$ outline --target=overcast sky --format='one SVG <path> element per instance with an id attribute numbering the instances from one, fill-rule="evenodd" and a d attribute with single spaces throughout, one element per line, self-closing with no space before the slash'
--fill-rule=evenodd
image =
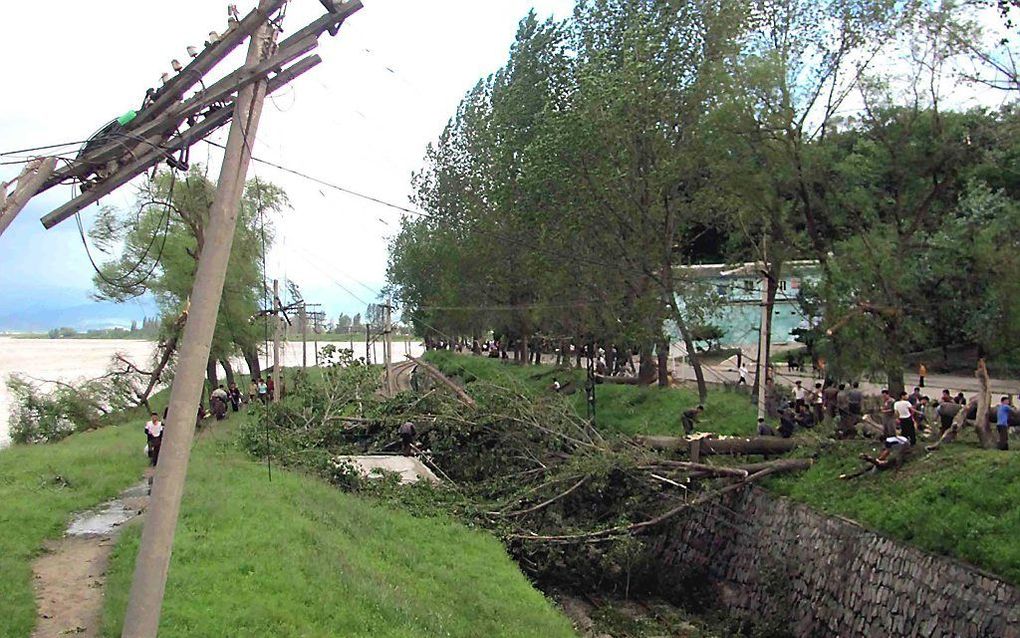
<path id="1" fill-rule="evenodd" d="M 568 15 L 572 0 L 364 0 L 365 8 L 347 21 L 336 38 L 322 37 L 318 52 L 324 62 L 268 102 L 254 148 L 256 156 L 398 204 L 408 204 L 410 173 L 421 166 L 426 145 L 437 137 L 463 95 L 479 78 L 498 69 L 505 60 L 519 21 L 533 6 L 540 17 Z M 201 45 L 210 30 L 224 31 L 227 3 L 205 0 L 165 2 L 56 0 L 48 2 L 16 3 L 6 7 L 0 57 L 3 62 L 3 95 L 0 101 L 0 151 L 85 139 L 106 122 L 139 105 L 145 89 L 156 85 L 174 57 L 186 63 L 186 45 Z M 308 300 L 324 302 L 330 315 L 361 310 L 385 280 L 387 238 L 398 230 L 399 213 L 314 184 L 257 163 L 248 174 L 276 182 L 289 193 L 294 207 L 278 224 L 278 242 L 269 259 L 269 274 L 300 283 Z M 44 232 L 38 218 L 69 198 L 69 187 L 57 187 L 31 203 L 0 241 L 0 306 L 35 301 L 60 294 L 84 297 L 91 286 L 91 270 L 73 220 Z M 289 33 L 323 12 L 317 0 L 292 0 L 284 27 Z M 192 150 L 192 160 L 217 164 L 220 151 L 201 143 Z M 102 203 L 130 203 L 132 192 L 130 185 Z M 216 72 L 222 75 L 238 63 L 243 47 Z M 16 175 L 17 167 L 0 166 L 0 181 Z M 87 226 L 95 216 L 95 206 L 83 214 Z M 250 0 L 238 4 L 243 14 L 256 4 Z M 226 128 L 213 139 L 225 141 Z"/>

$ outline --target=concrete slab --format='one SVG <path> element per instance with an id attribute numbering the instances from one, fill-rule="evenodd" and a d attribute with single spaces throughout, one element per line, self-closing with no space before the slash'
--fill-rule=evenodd
<path id="1" fill-rule="evenodd" d="M 335 461 L 350 461 L 359 467 L 363 475 L 368 478 L 372 478 L 374 470 L 382 470 L 399 474 L 401 484 L 409 484 L 424 480 L 436 483 L 440 482 L 439 478 L 416 457 L 395 456 L 342 456 L 336 457 Z"/>

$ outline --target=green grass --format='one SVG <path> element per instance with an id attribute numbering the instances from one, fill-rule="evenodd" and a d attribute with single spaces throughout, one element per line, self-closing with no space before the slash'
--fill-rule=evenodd
<path id="1" fill-rule="evenodd" d="M 772 479 L 768 488 L 829 513 L 841 515 L 933 553 L 956 557 L 993 572 L 1016 584 L 1020 584 L 1020 473 L 1020 453 L 980 449 L 968 442 L 952 444 L 930 455 L 920 453 L 902 468 L 863 476 L 848 481 L 838 480 L 839 474 L 862 467 L 857 455 L 864 450 L 874 455 L 877 443 L 846 443 L 822 453 L 813 467 L 806 472 Z"/>
<path id="2" fill-rule="evenodd" d="M 679 435 L 683 433 L 679 418 L 684 410 L 698 405 L 697 391 L 686 388 L 666 388 L 605 384 L 596 387 L 596 414 L 598 426 L 625 434 Z M 459 377 L 469 384 L 479 379 L 496 382 L 500 379 L 512 378 L 539 392 L 546 391 L 554 378 L 563 383 L 573 380 L 578 390 L 569 397 L 580 415 L 586 414 L 585 397 L 583 389 L 585 374 L 583 370 L 556 368 L 552 366 L 519 366 L 484 357 L 461 355 L 446 351 L 432 351 L 426 357 L 445 373 Z M 734 392 L 717 390 L 710 393 L 697 429 L 727 435 L 752 435 L 756 428 L 756 413 L 747 396 Z"/>
<path id="3" fill-rule="evenodd" d="M 11 447 L 0 452 L 0 636 L 23 638 L 31 633 L 37 617 L 32 584 L 31 562 L 40 554 L 44 540 L 60 537 L 72 513 L 90 508 L 112 498 L 131 485 L 140 481 L 147 460 L 143 454 L 144 438 L 141 425 L 146 417 L 138 412 L 119 417 L 128 424 L 75 435 L 55 444 Z"/>
<path id="4" fill-rule="evenodd" d="M 570 623 L 526 580 L 495 538 L 443 518 L 418 518 L 342 492 L 317 479 L 292 472 L 275 470 L 270 484 L 265 467 L 247 460 L 229 443 L 233 431 L 228 427 L 201 440 L 194 451 L 176 539 L 159 636 L 464 636 L 573 636 Z M 124 533 L 112 558 L 104 617 L 104 635 L 118 637 L 140 534 L 136 527 Z"/>

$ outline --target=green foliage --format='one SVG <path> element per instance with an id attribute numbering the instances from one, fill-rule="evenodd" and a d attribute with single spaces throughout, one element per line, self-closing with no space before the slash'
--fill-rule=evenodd
<path id="1" fill-rule="evenodd" d="M 241 458 L 229 441 L 230 429 L 207 438 L 197 445 L 190 465 L 188 489 L 184 497 L 160 628 L 160 636 L 429 636 L 564 637 L 573 635 L 569 622 L 525 580 L 494 539 L 479 531 L 470 531 L 446 518 L 417 518 L 338 491 L 311 477 L 275 468 L 270 483 L 264 467 Z M 118 637 L 139 540 L 138 528 L 128 530 L 118 544 L 110 567 L 104 615 L 104 635 Z"/>
<path id="2" fill-rule="evenodd" d="M 27 446 L 17 445 L 0 451 L 0 590 L 0 634 L 5 638 L 22 638 L 31 634 L 36 618 L 31 562 L 42 552 L 43 540 L 61 537 L 72 513 L 84 510 L 106 501 L 140 480 L 147 461 L 142 451 L 145 441 L 142 427 L 145 417 L 139 410 L 117 416 L 120 426 L 75 435 L 52 445 Z"/>
<path id="3" fill-rule="evenodd" d="M 607 384 L 597 385 L 597 421 L 601 430 L 629 435 L 645 434 L 666 435 L 678 435 L 683 432 L 679 417 L 683 411 L 701 404 L 697 393 L 687 388 L 665 388 Z M 432 351 L 426 357 L 447 374 L 469 383 L 479 380 L 495 384 L 507 379 L 526 385 L 533 393 L 545 393 L 554 378 L 565 384 L 572 382 L 578 390 L 566 398 L 578 414 L 586 414 L 585 397 L 582 388 L 586 372 L 570 368 L 554 368 L 550 366 L 514 366 L 483 357 L 466 357 L 443 351 Z M 753 435 L 756 425 L 756 413 L 746 394 L 722 391 L 711 392 L 705 404 L 706 409 L 699 421 L 698 429 L 726 435 Z"/>
<path id="4" fill-rule="evenodd" d="M 11 438 L 16 443 L 44 443 L 57 441 L 75 432 L 93 429 L 101 425 L 105 416 L 133 405 L 131 390 L 123 385 L 127 382 L 118 378 L 90 380 L 73 385 L 59 384 L 51 390 L 42 390 L 40 384 L 13 373 L 5 382 L 12 398 L 10 429 Z"/>
<path id="5" fill-rule="evenodd" d="M 97 247 L 113 258 L 101 266 L 102 274 L 94 278 L 97 298 L 124 301 L 149 292 L 155 297 L 166 326 L 173 322 L 184 308 L 192 290 L 197 261 L 204 247 L 209 210 L 214 197 L 215 185 L 205 174 L 202 167 L 196 164 L 185 174 L 179 175 L 163 172 L 144 185 L 133 210 L 102 209 L 90 233 Z M 261 306 L 264 293 L 261 254 L 273 244 L 273 218 L 290 207 L 285 191 L 276 186 L 256 179 L 245 184 L 211 351 L 212 359 L 223 359 L 239 351 L 250 359 L 255 354 L 264 329 L 264 323 L 251 321 Z"/>

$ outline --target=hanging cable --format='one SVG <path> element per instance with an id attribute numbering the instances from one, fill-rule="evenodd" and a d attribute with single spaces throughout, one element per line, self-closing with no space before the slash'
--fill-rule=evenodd
<path id="1" fill-rule="evenodd" d="M 147 206 L 162 204 L 166 207 L 165 212 L 160 218 L 152 238 L 137 261 L 127 270 L 118 276 L 111 278 L 104 273 L 93 257 L 87 241 L 86 235 L 80 213 L 75 214 L 76 221 L 78 230 L 89 261 L 98 277 L 108 285 L 125 292 L 133 293 L 138 287 L 144 285 L 153 274 L 160 263 L 165 249 L 171 221 L 171 212 L 176 211 L 180 214 L 179 210 L 173 205 L 173 197 L 176 181 L 176 171 L 171 168 L 169 189 L 166 201 L 147 200 L 140 205 L 139 212 Z M 162 240 L 159 250 L 147 272 L 135 281 L 127 284 L 122 283 L 136 273 L 146 261 L 161 234 Z"/>

